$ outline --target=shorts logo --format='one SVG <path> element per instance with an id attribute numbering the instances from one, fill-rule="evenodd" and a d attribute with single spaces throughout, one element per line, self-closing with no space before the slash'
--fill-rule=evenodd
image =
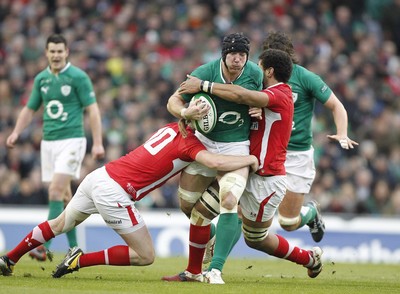
<path id="1" fill-rule="evenodd" d="M 118 220 L 103 220 L 108 224 L 114 225 L 117 224 L 122 224 L 122 220 L 120 219 Z"/>
<path id="2" fill-rule="evenodd" d="M 68 96 L 71 92 L 71 86 L 67 85 L 63 85 L 61 88 L 61 92 L 64 96 Z"/>

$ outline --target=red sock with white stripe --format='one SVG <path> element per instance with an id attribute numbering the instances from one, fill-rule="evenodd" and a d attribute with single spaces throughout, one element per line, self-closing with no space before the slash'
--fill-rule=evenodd
<path id="1" fill-rule="evenodd" d="M 205 250 L 207 244 L 209 240 L 211 225 L 203 226 L 197 226 L 192 224 L 190 225 L 189 242 L 189 257 L 188 266 L 186 270 L 193 274 L 200 274 L 202 271 L 202 263 Z"/>
<path id="2" fill-rule="evenodd" d="M 308 251 L 295 246 L 290 245 L 288 241 L 284 238 L 282 236 L 276 235 L 277 239 L 278 237 L 279 242 L 278 246 L 272 255 L 281 258 L 306 266 L 310 266 L 313 261 Z"/>
<path id="3" fill-rule="evenodd" d="M 119 245 L 107 249 L 96 252 L 86 253 L 80 256 L 79 263 L 80 268 L 98 265 L 108 265 L 123 266 L 127 266 L 131 265 L 130 262 L 129 251 L 129 247 L 125 245 Z"/>
<path id="4" fill-rule="evenodd" d="M 34 228 L 15 248 L 6 254 L 12 262 L 16 263 L 25 254 L 31 250 L 35 248 L 49 240 L 55 237 L 55 236 L 50 227 L 47 220 Z"/>

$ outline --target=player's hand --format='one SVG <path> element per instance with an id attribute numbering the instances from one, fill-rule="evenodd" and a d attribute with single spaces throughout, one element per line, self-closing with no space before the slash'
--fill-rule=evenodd
<path id="1" fill-rule="evenodd" d="M 95 143 L 92 147 L 91 154 L 92 154 L 92 158 L 96 160 L 103 159 L 105 155 L 105 150 L 102 144 L 95 145 Z"/>
<path id="2" fill-rule="evenodd" d="M 201 91 L 200 88 L 201 80 L 198 78 L 193 76 L 187 75 L 187 80 L 181 83 L 179 88 L 178 90 L 179 94 L 188 94 L 197 93 Z"/>
<path id="3" fill-rule="evenodd" d="M 262 118 L 262 109 L 258 107 L 250 107 L 249 110 L 249 115 L 253 118 L 257 118 L 259 120 L 263 119 Z"/>
<path id="4" fill-rule="evenodd" d="M 340 144 L 341 148 L 348 150 L 348 149 L 352 149 L 356 146 L 360 144 L 347 137 L 342 137 L 338 135 L 327 135 L 327 136 L 329 139 L 337 141 Z"/>
<path id="5" fill-rule="evenodd" d="M 254 173 L 258 170 L 259 166 L 259 162 L 257 158 L 258 157 L 253 156 L 255 155 L 249 155 L 252 157 L 253 161 L 253 162 L 250 166 L 250 173 Z"/>
<path id="6" fill-rule="evenodd" d="M 207 114 L 210 108 L 209 106 L 203 103 L 202 104 L 200 100 L 192 100 L 189 104 L 189 105 L 185 112 L 185 118 L 189 120 L 199 120 Z"/>
<path id="7" fill-rule="evenodd" d="M 6 146 L 9 148 L 13 148 L 15 147 L 15 143 L 17 142 L 19 135 L 13 132 L 13 133 L 10 134 L 6 141 Z"/>

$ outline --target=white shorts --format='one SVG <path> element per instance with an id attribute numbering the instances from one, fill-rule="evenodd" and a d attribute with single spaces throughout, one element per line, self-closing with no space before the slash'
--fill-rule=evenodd
<path id="1" fill-rule="evenodd" d="M 286 191 L 286 176 L 279 176 L 263 177 L 252 173 L 248 180 L 246 188 L 240 200 L 240 205 L 243 215 L 249 220 L 257 222 L 264 222 L 270 220 L 275 214 L 278 207 L 284 198 Z"/>
<path id="2" fill-rule="evenodd" d="M 196 131 L 196 135 L 199 139 L 205 146 L 207 150 L 213 153 L 229 155 L 249 155 L 249 148 L 250 144 L 249 140 L 241 142 L 234 142 L 230 143 L 222 142 L 217 142 L 209 139 L 200 133 Z M 195 161 L 185 168 L 185 172 L 192 175 L 196 175 L 199 174 L 206 177 L 215 177 L 217 174 L 217 170 L 209 168 Z"/>
<path id="3" fill-rule="evenodd" d="M 50 141 L 41 140 L 41 159 L 42 181 L 45 182 L 51 182 L 54 174 L 65 174 L 73 176 L 74 179 L 79 179 L 82 162 L 85 156 L 87 143 L 86 138 L 73 138 L 69 139 Z"/>
<path id="4" fill-rule="evenodd" d="M 79 186 L 74 196 L 68 205 L 77 210 L 83 213 L 90 214 L 95 214 L 99 213 L 102 217 L 106 224 L 120 234 L 125 234 L 133 232 L 139 229 L 145 225 L 144 221 L 138 210 L 135 208 L 134 203 L 124 189 L 108 175 L 104 166 L 88 174 Z"/>
<path id="5" fill-rule="evenodd" d="M 302 193 L 306 194 L 309 193 L 316 174 L 314 159 L 314 150 L 312 147 L 310 150 L 304 151 L 288 151 L 286 158 L 285 165 L 287 176 L 287 190 L 297 193 Z"/>

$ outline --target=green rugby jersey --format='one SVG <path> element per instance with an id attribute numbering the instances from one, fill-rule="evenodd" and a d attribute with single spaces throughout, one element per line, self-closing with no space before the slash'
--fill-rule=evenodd
<path id="1" fill-rule="evenodd" d="M 324 105 L 330 96 L 332 91 L 323 81 L 319 76 L 301 66 L 294 64 L 292 73 L 288 83 L 292 88 L 294 103 L 294 120 L 292 126 L 292 132 L 288 147 L 288 150 L 301 151 L 309 150 L 311 148 L 312 140 L 312 129 L 311 125 L 314 109 L 316 99 Z"/>
<path id="2" fill-rule="evenodd" d="M 212 98 L 216 106 L 217 112 L 217 123 L 213 130 L 209 133 L 204 135 L 211 140 L 221 142 L 241 142 L 249 139 L 250 127 L 251 118 L 248 113 L 249 106 L 243 104 L 239 104 L 225 100 L 212 94 L 209 94 Z M 263 74 L 258 65 L 251 61 L 248 60 L 241 74 L 233 83 L 250 90 L 262 90 Z M 222 72 L 222 63 L 221 58 L 203 65 L 195 69 L 191 74 L 191 75 L 210 82 L 225 83 L 225 82 Z M 186 94 L 182 96 L 186 102 L 190 101 L 193 94 L 189 95 Z"/>
<path id="3" fill-rule="evenodd" d="M 44 106 L 43 117 L 43 140 L 58 140 L 62 139 L 84 137 L 83 116 L 84 108 L 91 104 L 95 103 L 96 99 L 92 84 L 88 75 L 79 68 L 67 63 L 64 69 L 57 74 L 59 75 L 54 75 L 48 67 L 36 76 L 34 82 L 33 89 L 27 104 L 27 108 L 37 111 L 43 103 Z"/>

